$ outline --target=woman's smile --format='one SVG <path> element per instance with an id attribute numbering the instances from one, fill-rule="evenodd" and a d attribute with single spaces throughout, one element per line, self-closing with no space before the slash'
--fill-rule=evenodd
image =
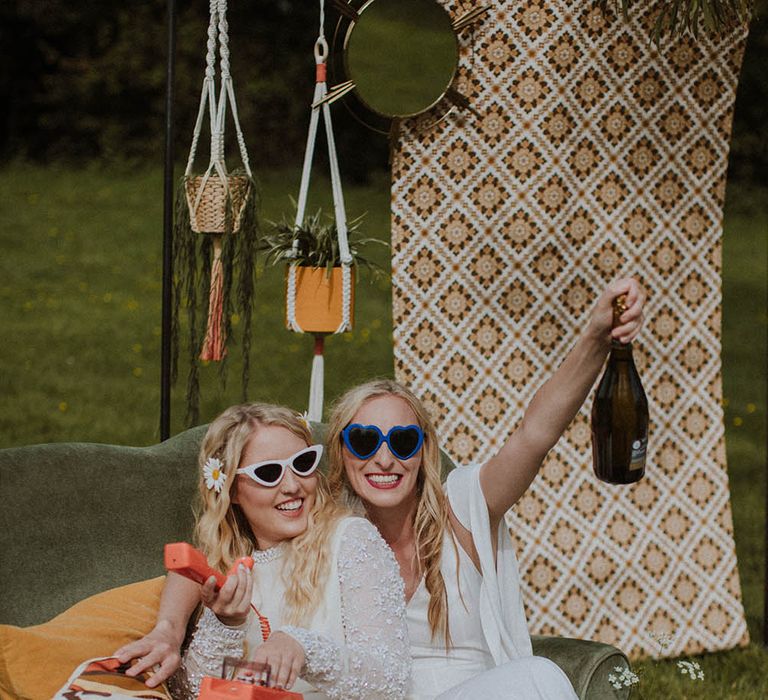
<path id="1" fill-rule="evenodd" d="M 398 487 L 403 479 L 403 474 L 383 473 L 366 473 L 364 476 L 370 485 L 378 489 L 393 489 Z"/>
<path id="2" fill-rule="evenodd" d="M 303 510 L 304 500 L 303 498 L 295 498 L 293 499 L 287 500 L 275 506 L 275 507 L 284 517 L 295 518 L 300 516 Z"/>

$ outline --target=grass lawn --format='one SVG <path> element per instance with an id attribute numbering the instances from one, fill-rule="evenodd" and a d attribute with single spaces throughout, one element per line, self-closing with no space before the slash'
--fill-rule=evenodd
<path id="1" fill-rule="evenodd" d="M 143 445 L 158 441 L 161 260 L 161 175 L 158 171 L 125 173 L 15 165 L 0 172 L 0 239 L 3 249 L 0 306 L 4 339 L 0 352 L 0 447 L 52 441 L 89 441 Z M 738 558 L 748 622 L 753 641 L 748 649 L 702 656 L 699 660 L 707 678 L 697 683 L 681 677 L 673 662 L 637 664 L 643 698 L 768 698 L 768 652 L 759 643 L 762 637 L 765 512 L 766 338 L 766 269 L 768 220 L 766 193 L 733 186 L 729 188 L 725 222 L 723 347 L 727 445 Z M 251 397 L 305 408 L 313 339 L 289 333 L 283 327 L 282 269 L 259 271 L 253 345 Z M 392 375 L 390 287 L 387 275 L 372 284 L 359 284 L 356 333 L 328 340 L 326 349 L 326 399 L 373 375 Z M 388 175 L 380 174 L 371 186 L 345 189 L 350 215 L 367 211 L 366 235 L 387 238 L 389 229 Z M 229 387 L 219 389 L 215 367 L 203 368 L 201 416 L 206 420 L 239 398 L 237 348 L 232 350 Z M 288 197 L 298 189 L 298 171 L 273 172 L 263 180 L 263 218 L 276 219 L 291 207 Z M 174 391 L 172 433 L 183 429 L 183 383 Z M 309 210 L 330 201 L 327 184 Z M 388 252 L 376 250 L 373 256 L 387 269 Z"/>
<path id="2" fill-rule="evenodd" d="M 160 172 L 124 174 L 17 167 L 0 173 L 0 232 L 4 252 L 0 300 L 6 342 L 0 352 L 0 391 L 5 398 L 0 414 L 0 446 L 69 440 L 150 445 L 159 439 L 159 372 L 162 221 Z M 313 338 L 291 333 L 283 328 L 282 268 L 260 269 L 254 313 L 251 397 L 306 408 Z M 356 333 L 329 339 L 326 345 L 327 398 L 370 376 L 392 374 L 390 288 L 388 273 L 372 284 L 365 280 L 358 286 Z M 382 174 L 375 186 L 345 191 L 350 215 L 366 212 L 367 235 L 389 238 L 388 177 Z M 201 379 L 201 419 L 208 420 L 228 405 L 240 401 L 238 347 L 230 350 L 229 386 L 222 392 L 218 382 L 218 367 L 204 367 Z M 297 194 L 298 172 L 274 173 L 263 184 L 263 218 L 273 220 L 292 207 L 289 196 Z M 172 433 L 183 430 L 186 367 L 180 366 L 178 385 L 174 391 Z M 310 200 L 308 212 L 330 203 L 330 188 L 318 181 L 318 201 Z M 372 246 L 371 255 L 389 272 L 389 252 L 381 246 Z"/>

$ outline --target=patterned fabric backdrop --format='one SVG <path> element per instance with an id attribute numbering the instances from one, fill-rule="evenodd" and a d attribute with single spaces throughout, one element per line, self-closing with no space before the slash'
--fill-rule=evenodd
<path id="1" fill-rule="evenodd" d="M 632 22 L 601 13 L 587 0 L 496 0 L 484 21 L 462 36 L 458 90 L 469 97 L 476 114 L 458 111 L 431 129 L 407 125 L 394 151 L 392 192 L 395 350 L 397 376 L 424 399 L 438 426 L 445 447 L 460 464 L 490 457 L 514 427 L 531 397 L 573 344 L 599 291 L 617 275 L 636 274 L 650 292 L 646 325 L 634 353 L 649 399 L 651 422 L 646 478 L 634 486 L 609 486 L 592 474 L 589 420 L 591 398 L 548 458 L 532 488 L 508 517 L 518 548 L 531 631 L 596 639 L 615 644 L 633 656 L 660 652 L 649 632 L 674 634 L 670 655 L 728 648 L 748 643 L 735 553 L 725 458 L 720 355 L 721 309 L 721 223 L 731 118 L 746 29 L 721 38 L 666 40 L 659 51 L 648 39 L 653 18 L 637 4 Z M 443 0 L 454 18 L 474 4 Z"/>

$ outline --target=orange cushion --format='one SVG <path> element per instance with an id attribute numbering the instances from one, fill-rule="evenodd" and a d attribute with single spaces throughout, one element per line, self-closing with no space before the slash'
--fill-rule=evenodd
<path id="1" fill-rule="evenodd" d="M 141 638 L 154 627 L 165 577 L 156 578 L 112 589 L 81 601 L 46 623 L 25 628 L 0 624 L 0 699 L 49 700 L 67 681 L 78 666 L 88 659 L 109 656 L 125 644 Z"/>

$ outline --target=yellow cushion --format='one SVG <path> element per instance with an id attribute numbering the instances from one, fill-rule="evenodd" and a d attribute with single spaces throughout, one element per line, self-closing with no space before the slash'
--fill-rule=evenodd
<path id="1" fill-rule="evenodd" d="M 44 624 L 23 628 L 0 624 L 0 700 L 49 700 L 66 682 L 80 664 L 91 658 L 109 656 L 124 644 L 141 638 L 154 627 L 165 577 L 156 578 L 120 587 L 98 594 L 76 604 L 63 613 Z"/>

